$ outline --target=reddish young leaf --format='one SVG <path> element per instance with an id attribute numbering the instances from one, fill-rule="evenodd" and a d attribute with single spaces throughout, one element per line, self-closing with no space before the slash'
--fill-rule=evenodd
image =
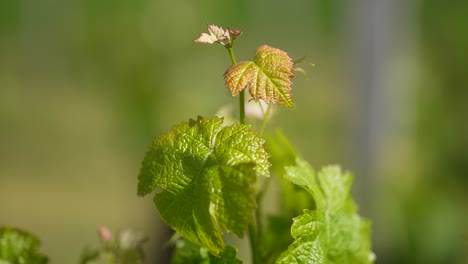
<path id="1" fill-rule="evenodd" d="M 277 103 L 285 105 L 289 107 L 293 107 L 292 94 L 292 84 L 291 79 L 295 74 L 293 61 L 286 52 L 266 45 L 258 47 L 253 61 L 247 61 L 236 64 L 227 69 L 224 75 L 227 86 L 233 96 L 245 89 L 248 84 L 250 88 L 249 92 L 255 100 L 261 99 L 268 103 Z"/>

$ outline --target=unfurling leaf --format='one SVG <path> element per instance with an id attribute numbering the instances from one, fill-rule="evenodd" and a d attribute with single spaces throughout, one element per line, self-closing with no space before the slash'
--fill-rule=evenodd
<path id="1" fill-rule="evenodd" d="M 156 139 L 152 144 L 149 151 L 146 155 L 139 175 L 138 194 L 143 196 L 149 193 L 156 187 L 162 188 L 162 192 L 156 194 L 154 200 L 155 204 L 166 223 L 186 239 L 196 244 L 204 246 L 214 255 L 218 255 L 224 247 L 221 228 L 230 231 L 242 238 L 248 225 L 252 220 L 252 211 L 255 207 L 254 192 L 254 185 L 258 175 L 268 175 L 268 155 L 263 147 L 264 141 L 256 136 L 247 125 L 239 124 L 223 127 L 223 120 L 219 118 L 208 119 L 204 118 L 177 125 L 169 132 Z"/>
<path id="2" fill-rule="evenodd" d="M 242 30 L 232 30 L 228 28 L 225 30 L 222 28 L 215 25 L 209 24 L 208 26 L 208 30 L 209 34 L 205 33 L 201 33 L 201 35 L 196 39 L 193 41 L 200 43 L 206 44 L 210 44 L 219 43 L 223 45 L 228 45 L 232 46 L 234 40 L 241 36 L 243 32 Z"/>
<path id="3" fill-rule="evenodd" d="M 226 31 L 220 27 L 210 24 L 208 27 L 209 34 L 205 33 L 201 33 L 200 37 L 193 41 L 201 43 L 206 44 L 211 44 L 223 41 L 228 38 L 228 31 Z"/>
<path id="4" fill-rule="evenodd" d="M 267 103 L 279 103 L 291 107 L 293 106 L 292 95 L 292 85 L 291 78 L 295 76 L 295 71 L 293 62 L 286 52 L 266 45 L 258 47 L 253 61 L 247 61 L 236 64 L 227 69 L 224 75 L 226 83 L 228 88 L 234 96 L 245 89 L 248 84 L 250 86 L 249 91 L 252 97 L 256 100 L 262 99 Z"/>
<path id="5" fill-rule="evenodd" d="M 371 250 L 370 239 L 370 223 L 357 214 L 357 208 L 350 195 L 352 176 L 348 173 L 342 173 L 340 168 L 336 166 L 326 167 L 316 176 L 309 164 L 301 159 L 297 159 L 296 166 L 287 167 L 285 178 L 302 187 L 312 195 L 316 204 L 316 210 L 304 210 L 303 214 L 295 218 L 290 232 L 295 241 L 289 247 L 277 260 L 276 264 L 283 263 L 339 264 L 343 263 L 358 264 L 366 264 L 373 263 L 375 257 Z"/>

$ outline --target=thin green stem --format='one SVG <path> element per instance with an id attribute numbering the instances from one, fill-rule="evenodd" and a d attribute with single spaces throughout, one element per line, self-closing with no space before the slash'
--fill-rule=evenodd
<path id="1" fill-rule="evenodd" d="M 239 100 L 240 118 L 240 122 L 241 124 L 245 124 L 245 90 L 242 90 L 239 94 Z"/>
<path id="2" fill-rule="evenodd" d="M 257 242 L 257 239 L 256 232 L 254 224 L 250 224 L 248 228 L 249 232 L 250 242 L 251 244 L 252 264 L 261 264 L 261 258 L 259 246 Z"/>
<path id="3" fill-rule="evenodd" d="M 242 90 L 239 94 L 239 106 L 240 122 L 241 124 L 245 124 L 245 90 Z M 227 49 L 231 60 L 232 65 L 236 65 L 236 61 L 233 50 L 233 44 L 231 44 L 226 46 Z"/>
<path id="4" fill-rule="evenodd" d="M 231 61 L 231 62 L 233 65 L 236 64 L 236 60 L 234 54 L 232 45 L 228 45 L 227 47 L 226 45 L 227 50 L 228 50 Z"/>
<path id="5" fill-rule="evenodd" d="M 255 217 L 257 229 L 256 232 L 256 242 L 258 245 L 258 247 L 262 247 L 263 243 L 262 233 L 263 233 L 262 227 L 262 223 L 261 219 L 262 215 L 261 214 L 262 210 L 262 206 L 261 201 L 260 202 L 257 198 L 257 207 L 255 211 Z M 261 258 L 263 257 L 263 248 L 260 248 L 261 252 L 259 251 L 257 255 Z"/>
<path id="6" fill-rule="evenodd" d="M 257 242 L 260 248 L 261 252 L 259 252 L 260 255 L 263 261 L 263 223 L 262 219 L 263 205 L 263 200 L 265 193 L 268 188 L 271 178 L 271 177 L 268 178 L 266 178 L 264 182 L 262 187 L 256 197 L 257 209 L 256 207 L 255 213 L 255 217 L 257 229 Z"/>
<path id="7" fill-rule="evenodd" d="M 271 250 L 266 253 L 263 258 L 263 263 L 271 263 L 275 260 L 272 260 L 272 257 L 276 255 L 282 248 L 287 246 L 290 242 L 291 238 L 289 234 L 290 233 L 284 233 L 279 239 Z"/>
<path id="8" fill-rule="evenodd" d="M 259 135 L 262 136 L 264 136 L 263 135 L 267 122 L 268 121 L 272 106 L 271 108 L 271 105 L 273 104 L 269 103 L 266 111 L 263 116 L 263 119 L 261 124 L 260 131 Z M 262 108 L 262 112 L 263 112 L 263 108 L 260 102 L 260 107 Z"/>

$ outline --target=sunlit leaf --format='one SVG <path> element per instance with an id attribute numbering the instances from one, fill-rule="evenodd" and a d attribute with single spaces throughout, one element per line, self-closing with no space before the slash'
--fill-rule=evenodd
<path id="1" fill-rule="evenodd" d="M 254 186 L 258 175 L 268 175 L 269 162 L 267 153 L 263 148 L 264 141 L 256 136 L 247 125 L 239 124 L 223 127 L 223 120 L 219 118 L 208 119 L 204 118 L 177 125 L 169 132 L 156 139 L 151 146 L 143 162 L 139 177 L 138 194 L 143 196 L 149 193 L 156 187 L 160 187 L 163 191 L 156 194 L 154 200 L 156 206 L 165 222 L 186 239 L 196 244 L 206 247 L 211 253 L 218 255 L 224 247 L 221 227 L 231 232 L 242 238 L 248 225 L 252 220 L 252 211 L 255 207 L 254 192 Z"/>
<path id="2" fill-rule="evenodd" d="M 245 61 L 234 65 L 227 69 L 224 75 L 227 86 L 233 96 L 244 90 L 248 85 L 251 96 L 256 100 L 262 99 L 267 103 L 279 103 L 291 107 L 293 106 L 292 95 L 292 83 L 291 78 L 295 76 L 295 71 L 293 62 L 286 52 L 266 45 L 258 47 L 253 61 Z"/>
<path id="3" fill-rule="evenodd" d="M 290 231 L 294 241 L 284 253 L 278 258 L 276 263 L 284 263 L 339 264 L 343 263 L 358 264 L 364 264 L 373 263 L 375 257 L 371 250 L 370 241 L 370 223 L 357 214 L 357 208 L 350 194 L 352 176 L 348 173 L 343 173 L 339 167 L 332 166 L 322 169 L 317 176 L 309 165 L 299 158 L 296 165 L 287 168 L 285 178 L 307 190 L 314 198 L 316 205 L 316 210 L 304 210 L 303 214 L 295 218 Z"/>

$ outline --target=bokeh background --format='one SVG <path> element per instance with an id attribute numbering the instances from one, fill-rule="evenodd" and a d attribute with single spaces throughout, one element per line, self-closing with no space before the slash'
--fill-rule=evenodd
<path id="1" fill-rule="evenodd" d="M 141 0 L 0 0 L 0 225 L 16 226 L 37 234 L 43 241 L 42 250 L 51 257 L 52 263 L 76 263 L 83 247 L 97 244 L 96 228 L 102 224 L 116 230 L 130 227 L 144 232 L 149 238 L 146 248 L 149 263 L 166 263 L 167 255 L 160 247 L 169 235 L 152 204 L 151 198 L 136 197 L 136 179 L 142 159 L 151 140 L 174 125 L 197 115 L 213 116 L 221 106 L 234 102 L 224 86 L 222 74 L 230 63 L 226 51 L 220 46 L 201 45 L 193 42 L 209 23 L 243 29 L 246 33 L 237 41 L 236 52 L 238 60 L 250 59 L 258 45 L 266 44 L 286 50 L 294 58 L 305 56 L 317 66 L 308 69 L 308 78 L 298 75 L 294 85 L 295 109 L 278 108 L 273 126 L 279 126 L 315 168 L 332 163 L 339 163 L 356 174 L 354 194 L 360 205 L 362 214 L 373 220 L 373 241 L 378 263 L 468 263 L 468 0 L 348 0 L 237 1 Z"/>

